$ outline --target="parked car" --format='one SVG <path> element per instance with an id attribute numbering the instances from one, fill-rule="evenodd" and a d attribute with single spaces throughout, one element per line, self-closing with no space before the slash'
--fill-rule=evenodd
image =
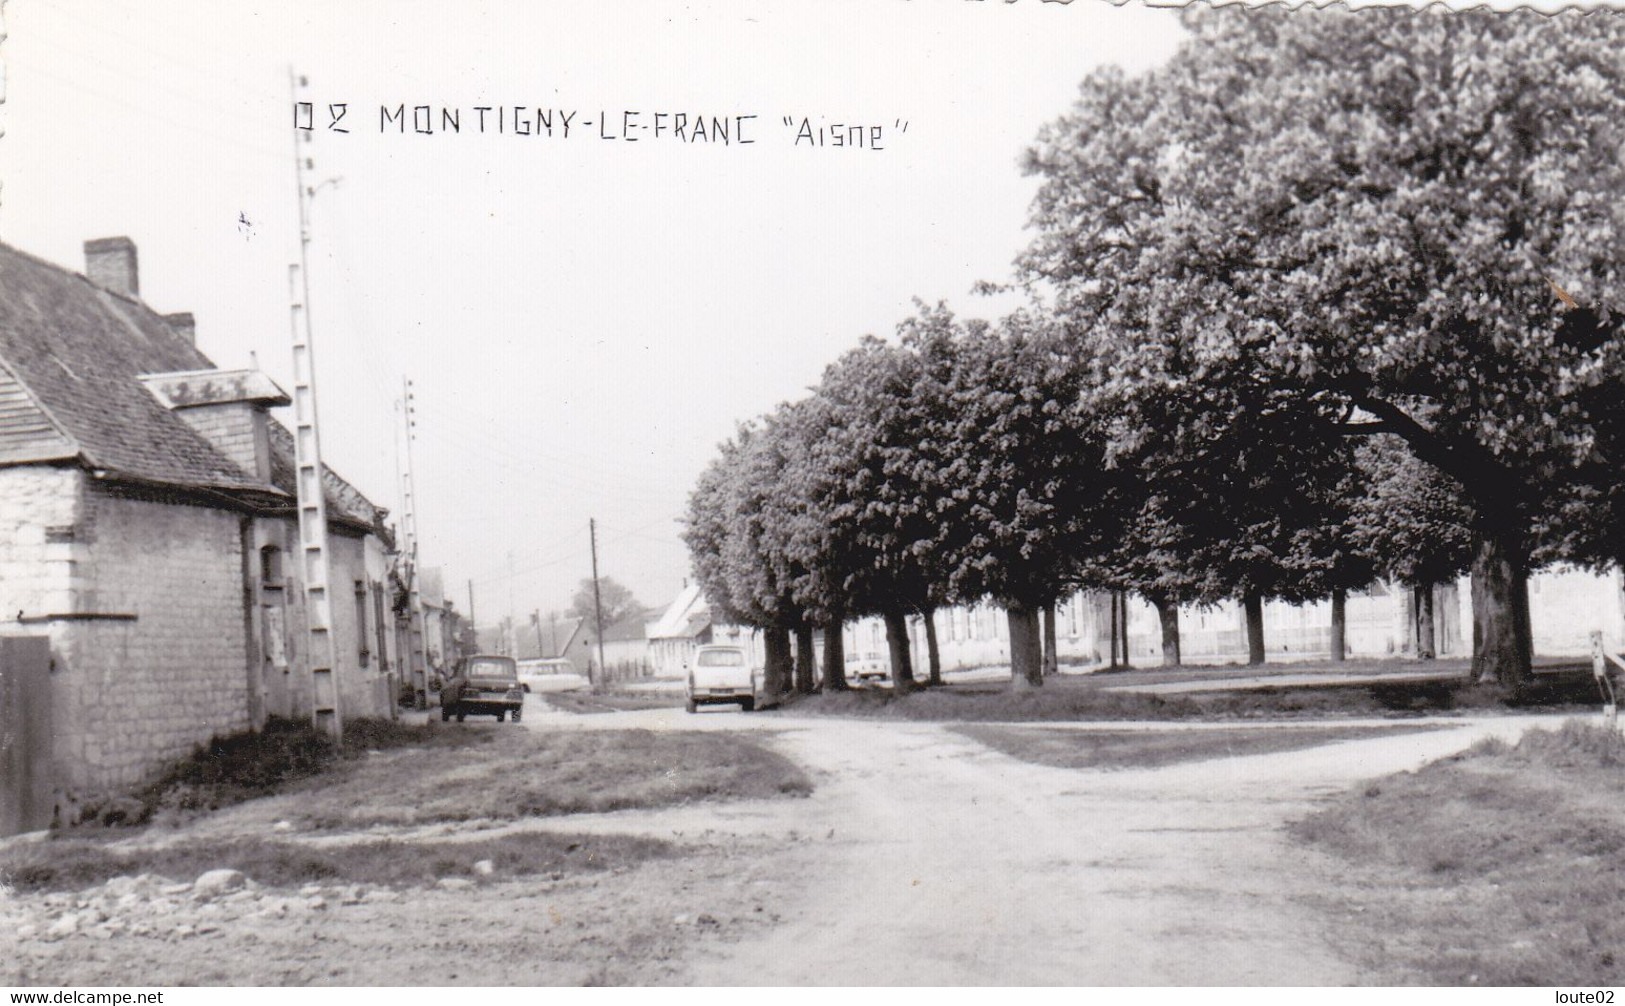
<path id="1" fill-rule="evenodd" d="M 500 723 L 511 713 L 515 722 L 520 722 L 523 705 L 524 692 L 518 678 L 516 662 L 512 657 L 493 655 L 472 655 L 459 661 L 440 693 L 442 721 L 448 721 L 454 716 L 461 723 L 468 714 L 494 714 Z"/>
<path id="2" fill-rule="evenodd" d="M 568 658 L 521 659 L 518 663 L 518 674 L 522 690 L 528 693 L 567 691 L 587 687 L 586 679 Z"/>
<path id="3" fill-rule="evenodd" d="M 689 668 L 686 685 L 687 711 L 693 714 L 701 704 L 738 703 L 746 713 L 754 710 L 760 676 L 744 647 L 727 645 L 703 645 L 696 650 Z"/>
<path id="4" fill-rule="evenodd" d="M 891 669 L 889 659 L 886 655 L 871 651 L 853 652 L 846 655 L 845 670 L 846 679 L 851 682 L 876 681 L 883 681 L 891 678 Z"/>

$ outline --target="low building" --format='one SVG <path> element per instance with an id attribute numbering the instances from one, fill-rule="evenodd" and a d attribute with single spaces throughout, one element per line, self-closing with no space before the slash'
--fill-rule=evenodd
<path id="1" fill-rule="evenodd" d="M 87 242 L 84 276 L 0 244 L 0 634 L 44 637 L 49 647 L 48 729 L 28 732 L 50 740 L 7 764 L 24 766 L 0 785 L 50 793 L 49 819 L 6 822 L 11 830 L 76 819 L 81 807 L 106 794 L 139 785 L 210 738 L 260 727 L 269 715 L 310 715 L 311 682 L 293 490 L 293 438 L 269 413 L 289 399 L 267 376 L 253 369 L 221 370 L 196 347 L 191 315 L 161 315 L 140 300 L 136 246 L 126 238 Z M 392 546 L 382 510 L 330 471 L 324 482 L 329 518 L 330 587 L 336 674 L 343 715 L 389 716 L 393 709 L 392 615 L 388 588 Z M 0 733 L 11 728 L 12 709 L 0 706 Z"/>

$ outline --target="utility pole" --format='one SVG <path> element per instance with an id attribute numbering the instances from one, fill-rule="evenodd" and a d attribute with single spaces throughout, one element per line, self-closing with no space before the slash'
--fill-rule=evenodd
<path id="1" fill-rule="evenodd" d="M 517 631 L 514 586 L 515 573 L 514 558 L 514 553 L 511 549 L 507 554 L 508 564 L 508 595 L 509 605 L 506 628 L 504 634 L 505 653 L 510 656 L 517 656 Z"/>
<path id="2" fill-rule="evenodd" d="M 603 626 L 596 543 L 596 519 L 591 517 L 589 524 L 592 564 L 595 621 L 598 653 L 599 679 L 603 680 L 607 672 L 604 655 Z M 589 684 L 596 683 L 589 679 Z"/>
<path id="3" fill-rule="evenodd" d="M 472 579 L 467 579 L 467 586 L 469 609 L 469 623 L 473 638 L 473 651 L 478 652 L 480 648 L 474 602 L 474 592 Z"/>
<path id="4" fill-rule="evenodd" d="M 409 673 L 412 678 L 416 709 L 427 709 L 429 678 L 427 664 L 426 622 L 421 601 L 419 573 L 419 541 L 415 492 L 415 474 L 412 449 L 415 436 L 415 398 L 411 380 L 403 377 L 402 407 L 406 450 L 406 466 L 403 478 L 403 528 L 406 538 L 406 584 L 408 592 L 409 646 Z"/>
<path id="5" fill-rule="evenodd" d="M 539 608 L 534 611 L 533 615 L 537 638 L 538 646 L 538 658 L 545 658 L 549 655 L 543 647 L 540 617 L 540 613 Z"/>
<path id="6" fill-rule="evenodd" d="M 309 307 L 308 250 L 310 239 L 309 201 L 316 191 L 306 183 L 305 172 L 313 164 L 299 149 L 301 142 L 309 142 L 310 132 L 301 134 L 296 122 L 294 133 L 300 263 L 289 266 L 290 314 L 294 379 L 296 495 L 300 543 L 300 573 L 305 596 L 305 616 L 308 637 L 307 658 L 310 662 L 312 722 L 316 729 L 335 740 L 342 738 L 340 694 L 335 672 L 335 644 L 332 631 L 327 548 L 327 518 L 319 442 L 313 337 Z M 297 112 L 298 88 L 307 84 L 290 70 L 290 91 Z"/>

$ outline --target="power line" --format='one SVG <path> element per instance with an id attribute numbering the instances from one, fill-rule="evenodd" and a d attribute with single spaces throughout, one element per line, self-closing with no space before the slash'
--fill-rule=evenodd
<path id="1" fill-rule="evenodd" d="M 55 16 L 63 16 L 81 26 L 119 43 L 127 49 L 134 49 L 147 55 L 159 57 L 172 66 L 191 71 L 208 80 L 210 88 L 228 87 L 247 97 L 259 98 L 264 97 L 242 88 L 217 72 L 208 70 L 181 58 L 166 50 L 159 49 L 153 45 L 153 32 L 144 32 L 140 38 L 135 38 L 128 34 L 108 27 L 101 21 L 87 20 L 68 8 L 56 3 L 43 4 L 43 9 Z M 150 24 L 151 8 L 142 8 L 140 16 L 144 23 Z M 121 15 L 128 15 L 129 8 L 113 7 Z"/>
<path id="2" fill-rule="evenodd" d="M 138 112 L 144 116 L 205 137 L 234 145 L 271 159 L 281 160 L 286 156 L 259 145 L 247 142 L 219 132 L 176 120 L 155 111 L 149 106 L 140 105 L 104 91 L 88 87 L 79 82 L 55 73 L 25 60 L 17 60 L 13 54 L 8 53 L 6 59 L 9 66 L 21 66 L 29 71 L 52 80 L 64 86 Z"/>

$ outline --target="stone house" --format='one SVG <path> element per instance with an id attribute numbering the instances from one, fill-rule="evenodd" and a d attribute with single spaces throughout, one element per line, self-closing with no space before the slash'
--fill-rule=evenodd
<path id="1" fill-rule="evenodd" d="M 311 691 L 294 499 L 293 439 L 269 412 L 290 399 L 257 369 L 220 370 L 196 346 L 191 315 L 157 313 L 140 299 L 136 246 L 125 237 L 87 242 L 84 276 L 0 243 L 0 635 L 45 637 L 49 645 L 47 730 L 11 731 L 16 708 L 0 707 L 0 741 L 23 734 L 46 738 L 41 749 L 8 755 L 33 777 L 27 784 L 50 793 L 51 820 L 70 821 L 101 796 L 140 785 L 210 738 L 260 727 L 268 716 L 309 716 Z M 387 716 L 393 712 L 398 657 L 389 584 L 393 545 L 381 509 L 330 471 L 326 475 L 335 669 L 344 716 Z"/>

